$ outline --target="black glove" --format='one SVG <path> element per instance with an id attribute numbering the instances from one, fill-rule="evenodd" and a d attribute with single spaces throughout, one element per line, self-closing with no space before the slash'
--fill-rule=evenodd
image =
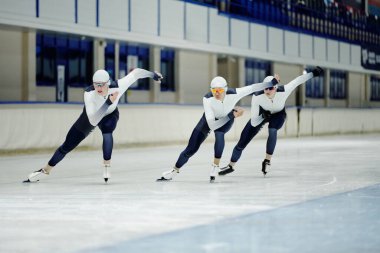
<path id="1" fill-rule="evenodd" d="M 264 120 L 269 121 L 271 119 L 272 113 L 271 115 L 270 111 L 267 111 L 265 109 L 262 113 L 262 115 L 264 119 Z"/>
<path id="2" fill-rule="evenodd" d="M 322 75 L 323 75 L 324 71 L 321 67 L 318 66 L 312 70 L 313 76 L 316 77 Z"/>
<path id="3" fill-rule="evenodd" d="M 152 72 L 154 73 L 153 80 L 157 81 L 161 81 L 163 78 L 162 74 L 157 72 Z"/>
<path id="4" fill-rule="evenodd" d="M 271 81 L 271 82 L 274 87 L 277 83 L 278 84 L 279 81 L 275 78 L 274 77 Z"/>

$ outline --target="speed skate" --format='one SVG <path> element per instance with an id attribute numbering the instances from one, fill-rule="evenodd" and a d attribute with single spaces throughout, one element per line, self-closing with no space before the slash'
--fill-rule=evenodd
<path id="1" fill-rule="evenodd" d="M 179 172 L 179 169 L 176 169 L 174 168 L 168 171 L 166 171 L 162 173 L 162 177 L 156 180 L 157 181 L 168 181 L 172 180 Z"/>
<path id="2" fill-rule="evenodd" d="M 29 183 L 38 182 L 40 179 L 45 178 L 49 175 L 44 169 L 39 169 L 41 170 L 38 170 L 29 174 L 28 179 L 24 180 L 23 183 Z"/>

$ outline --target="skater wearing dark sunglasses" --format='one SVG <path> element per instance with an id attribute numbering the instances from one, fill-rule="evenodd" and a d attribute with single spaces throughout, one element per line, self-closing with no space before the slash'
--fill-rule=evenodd
<path id="1" fill-rule="evenodd" d="M 283 125 L 286 118 L 285 103 L 290 94 L 301 84 L 312 78 L 323 74 L 323 68 L 317 67 L 311 72 L 299 76 L 287 84 L 279 86 L 277 84 L 253 95 L 251 106 L 251 118 L 247 123 L 241 134 L 241 136 L 237 144 L 234 148 L 230 161 L 228 165 L 220 169 L 219 175 L 225 175 L 234 171 L 234 165 L 239 159 L 243 151 L 250 141 L 253 139 L 266 123 L 268 123 L 268 135 L 266 147 L 266 156 L 262 163 L 262 174 L 266 175 L 271 164 L 271 159 L 274 152 L 277 140 L 277 132 Z M 267 76 L 263 82 L 266 82 L 273 79 L 273 76 Z M 279 76 L 275 74 L 275 78 L 280 81 Z"/>

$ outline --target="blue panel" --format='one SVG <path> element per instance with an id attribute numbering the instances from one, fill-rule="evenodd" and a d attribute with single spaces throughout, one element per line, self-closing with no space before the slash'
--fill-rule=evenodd
<path id="1" fill-rule="evenodd" d="M 39 13 L 39 0 L 36 0 L 36 17 L 38 18 L 40 14 Z"/>
<path id="2" fill-rule="evenodd" d="M 166 49 L 165 50 L 161 50 L 161 60 L 174 60 L 174 54 L 175 56 L 174 50 Z"/>
<path id="3" fill-rule="evenodd" d="M 147 58 L 148 57 L 149 59 L 149 47 L 144 47 L 140 46 L 139 48 L 138 46 L 138 55 L 143 58 Z"/>
<path id="4" fill-rule="evenodd" d="M 59 38 L 57 35 L 56 42 L 56 46 L 59 47 L 67 47 L 67 42 L 68 42 L 67 38 L 63 36 L 59 36 Z"/>
<path id="5" fill-rule="evenodd" d="M 85 52 L 92 53 L 92 42 L 86 39 L 87 40 L 81 40 L 80 46 L 81 50 Z"/>
<path id="6" fill-rule="evenodd" d="M 131 0 L 128 0 L 128 30 L 130 33 L 131 29 Z"/>
<path id="7" fill-rule="evenodd" d="M 120 55 L 126 55 L 127 53 L 127 46 L 125 45 L 120 45 L 119 51 Z"/>
<path id="8" fill-rule="evenodd" d="M 115 43 L 113 42 L 107 41 L 107 46 L 105 48 L 105 53 L 107 54 L 111 54 L 115 52 Z"/>
<path id="9" fill-rule="evenodd" d="M 76 38 L 70 38 L 69 41 L 69 48 L 72 49 L 79 49 L 80 47 L 80 40 Z"/>
<path id="10" fill-rule="evenodd" d="M 96 0 L 96 26 L 99 27 L 99 0 Z"/>
<path id="11" fill-rule="evenodd" d="M 128 55 L 138 55 L 138 50 L 136 46 L 128 46 Z"/>
<path id="12" fill-rule="evenodd" d="M 75 0 L 75 23 L 78 23 L 78 0 Z"/>
<path id="13" fill-rule="evenodd" d="M 43 36 L 39 33 L 37 33 L 36 38 L 36 44 L 38 45 L 42 45 L 42 43 L 43 37 L 42 39 Z"/>
<path id="14" fill-rule="evenodd" d="M 56 45 L 55 42 L 55 36 L 49 35 L 47 34 L 42 36 L 43 40 L 43 45 L 45 46 L 54 47 Z"/>

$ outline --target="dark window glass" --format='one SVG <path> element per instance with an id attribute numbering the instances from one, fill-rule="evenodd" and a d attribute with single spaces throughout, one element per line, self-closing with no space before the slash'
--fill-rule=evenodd
<path id="1" fill-rule="evenodd" d="M 306 87 L 306 97 L 311 98 L 324 98 L 325 94 L 324 89 L 324 76 L 320 76 L 316 78 L 313 78 L 307 81 L 306 84 L 305 89 Z M 314 67 L 308 67 L 304 70 L 306 70 L 306 72 L 311 72 Z"/>
<path id="2" fill-rule="evenodd" d="M 119 79 L 126 75 L 136 67 L 148 70 L 150 70 L 150 52 L 149 47 L 144 46 L 140 45 L 132 45 L 120 43 L 119 56 Z M 150 78 L 145 78 L 139 80 L 129 88 L 136 90 L 150 90 Z"/>
<path id="3" fill-rule="evenodd" d="M 108 41 L 107 44 L 107 46 L 105 48 L 105 69 L 109 74 L 111 78 L 111 79 L 115 79 L 115 43 L 113 42 Z"/>
<path id="4" fill-rule="evenodd" d="M 370 81 L 371 90 L 370 88 L 371 95 L 370 98 L 371 101 L 380 101 L 380 77 L 375 76 L 371 76 Z"/>
<path id="5" fill-rule="evenodd" d="M 119 77 L 117 78 L 121 78 L 127 75 L 128 71 L 129 72 L 127 68 L 127 45 L 121 43 L 119 49 Z"/>
<path id="6" fill-rule="evenodd" d="M 55 38 L 51 35 L 47 35 L 37 34 L 37 38 L 36 43 L 37 43 L 36 48 L 37 74 L 36 72 L 37 78 L 37 86 L 52 86 L 56 85 L 56 55 Z"/>
<path id="7" fill-rule="evenodd" d="M 269 61 L 265 61 L 253 59 L 246 59 L 245 62 L 245 71 L 246 85 L 249 85 L 255 83 L 259 83 L 263 81 L 266 76 L 271 75 L 271 64 Z"/>
<path id="8" fill-rule="evenodd" d="M 56 86 L 57 82 L 57 69 L 58 65 L 65 65 L 65 85 L 75 87 L 85 87 L 91 84 L 91 82 L 93 71 L 93 41 L 88 39 L 74 36 L 48 34 L 38 33 L 36 40 L 36 65 L 37 70 L 36 77 L 38 86 Z"/>
<path id="9" fill-rule="evenodd" d="M 161 91 L 175 91 L 175 51 L 172 49 L 162 49 L 161 52 L 161 64 L 160 69 L 161 67 L 161 72 L 164 77 L 161 83 Z"/>
<path id="10" fill-rule="evenodd" d="M 150 61 L 149 60 L 149 47 L 138 46 L 136 50 L 137 50 L 138 62 L 138 67 L 144 69 L 149 70 Z M 136 89 L 145 90 L 149 90 L 150 80 L 149 78 L 146 78 L 138 80 L 138 84 L 136 88 L 135 86 Z"/>
<path id="11" fill-rule="evenodd" d="M 342 71 L 332 70 L 330 72 L 330 98 L 335 99 L 345 99 L 347 95 L 346 86 L 346 72 Z"/>

